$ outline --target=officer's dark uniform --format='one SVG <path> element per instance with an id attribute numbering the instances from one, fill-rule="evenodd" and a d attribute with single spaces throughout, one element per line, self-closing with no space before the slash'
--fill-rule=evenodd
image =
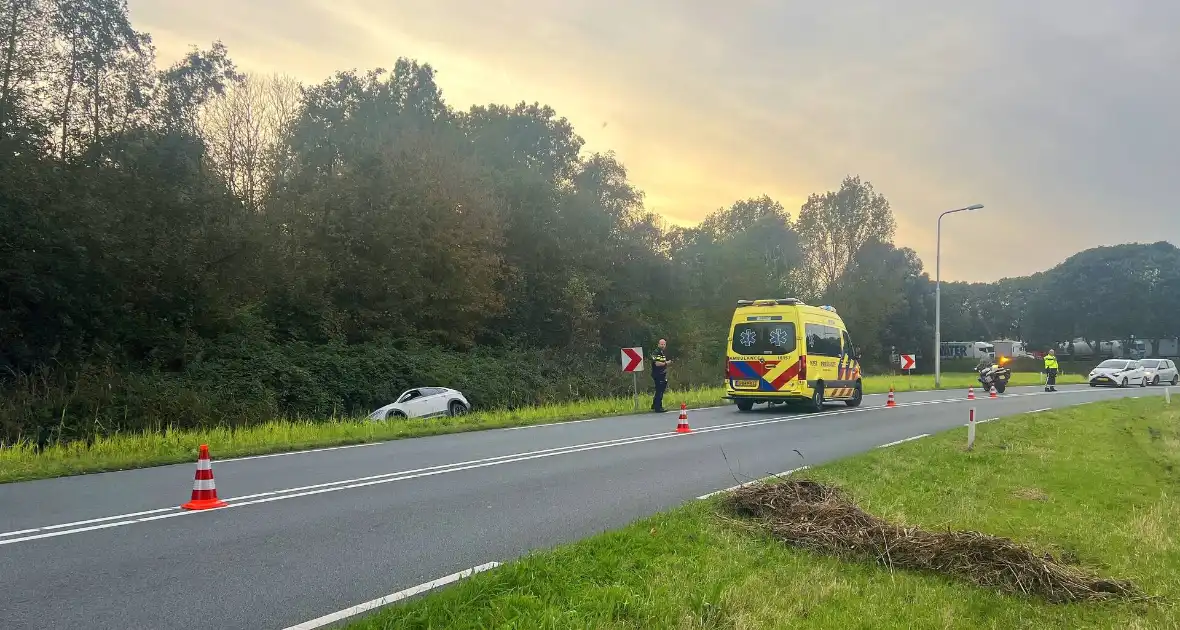
<path id="1" fill-rule="evenodd" d="M 651 356 L 652 364 L 651 372 L 654 383 L 655 392 L 653 397 L 652 410 L 656 412 L 663 412 L 662 399 L 668 383 L 666 365 L 655 365 L 658 363 L 666 363 L 668 359 L 665 352 L 657 348 Z"/>

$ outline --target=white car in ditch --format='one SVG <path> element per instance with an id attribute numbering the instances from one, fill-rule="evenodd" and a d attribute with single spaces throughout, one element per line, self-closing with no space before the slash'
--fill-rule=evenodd
<path id="1" fill-rule="evenodd" d="M 1088 382 L 1091 387 L 1106 386 L 1126 387 L 1130 385 L 1145 387 L 1148 382 L 1146 373 L 1138 361 L 1121 359 L 1109 359 L 1101 363 L 1089 373 Z"/>
<path id="2" fill-rule="evenodd" d="M 468 412 L 471 406 L 464 394 L 454 389 L 439 387 L 422 387 L 404 391 L 395 402 L 377 409 L 368 416 L 370 420 L 378 420 L 462 415 Z"/>

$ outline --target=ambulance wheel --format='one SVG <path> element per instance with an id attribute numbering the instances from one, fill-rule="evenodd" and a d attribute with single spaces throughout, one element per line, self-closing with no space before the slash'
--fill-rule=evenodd
<path id="1" fill-rule="evenodd" d="M 740 399 L 736 401 L 736 405 L 739 411 L 746 412 L 751 411 L 755 403 L 751 400 L 745 399 Z"/>
<path id="2" fill-rule="evenodd" d="M 824 407 L 824 392 L 822 383 L 817 383 L 810 401 L 807 406 L 810 411 L 817 412 L 823 411 Z"/>
<path id="3" fill-rule="evenodd" d="M 857 407 L 861 405 L 863 399 L 863 395 L 861 383 L 858 382 L 855 388 L 853 397 L 844 403 L 849 407 Z"/>

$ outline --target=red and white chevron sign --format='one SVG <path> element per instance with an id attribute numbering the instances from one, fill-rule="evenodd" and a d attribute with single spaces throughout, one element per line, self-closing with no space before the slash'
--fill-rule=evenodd
<path id="1" fill-rule="evenodd" d="M 622 370 L 625 372 L 632 372 L 643 371 L 643 351 L 642 347 L 635 347 L 631 348 L 622 348 Z"/>
<path id="2" fill-rule="evenodd" d="M 915 368 L 916 364 L 915 356 L 908 354 L 902 354 L 899 361 L 901 369 L 904 370 L 912 370 Z"/>

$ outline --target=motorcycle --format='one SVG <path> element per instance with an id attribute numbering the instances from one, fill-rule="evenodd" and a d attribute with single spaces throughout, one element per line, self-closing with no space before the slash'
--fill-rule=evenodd
<path id="1" fill-rule="evenodd" d="M 977 367 L 978 379 L 985 391 L 990 391 L 990 388 L 994 386 L 997 393 L 1003 394 L 1011 377 L 1011 370 L 998 364 L 993 363 L 992 365 L 981 369 Z"/>

